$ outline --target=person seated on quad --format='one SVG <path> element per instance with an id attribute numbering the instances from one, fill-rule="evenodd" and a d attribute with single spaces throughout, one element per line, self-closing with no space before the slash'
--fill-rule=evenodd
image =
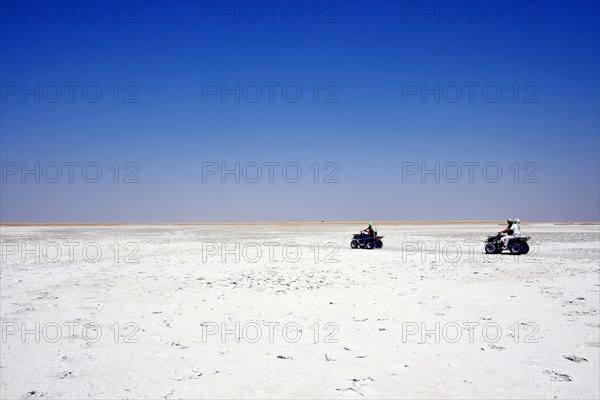
<path id="1" fill-rule="evenodd" d="M 360 232 L 361 236 L 361 240 L 372 237 L 375 237 L 377 233 L 375 230 L 373 225 L 371 221 L 368 226 L 365 230 L 363 230 Z"/>
<path id="2" fill-rule="evenodd" d="M 508 246 L 508 242 L 512 239 L 517 238 L 521 236 L 520 225 L 520 219 L 515 219 L 509 218 L 507 220 L 508 226 L 504 230 L 499 233 L 502 234 L 507 234 L 500 239 L 503 245 L 503 247 L 505 250 Z"/>

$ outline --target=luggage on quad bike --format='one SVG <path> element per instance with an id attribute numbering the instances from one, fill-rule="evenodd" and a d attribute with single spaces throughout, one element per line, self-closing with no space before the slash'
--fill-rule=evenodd
<path id="1" fill-rule="evenodd" d="M 512 255 L 526 254 L 529 252 L 530 248 L 528 244 L 529 237 L 525 237 L 523 236 L 510 239 L 506 249 L 503 246 L 501 240 L 500 240 L 502 236 L 499 232 L 497 235 L 488 237 L 485 247 L 485 252 L 488 254 L 498 254 L 503 252 L 501 251 L 508 249 Z"/>
<path id="2" fill-rule="evenodd" d="M 352 240 L 350 244 L 351 248 L 355 249 L 359 248 L 374 249 L 379 249 L 383 247 L 383 243 L 382 240 L 383 236 L 371 236 L 364 234 L 354 234 Z"/>

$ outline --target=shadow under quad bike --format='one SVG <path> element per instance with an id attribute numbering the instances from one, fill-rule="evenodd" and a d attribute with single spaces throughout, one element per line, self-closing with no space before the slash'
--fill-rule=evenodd
<path id="1" fill-rule="evenodd" d="M 353 249 L 361 248 L 372 249 L 379 249 L 383 247 L 383 243 L 382 240 L 383 236 L 372 236 L 365 234 L 354 234 L 350 246 Z"/>
<path id="2" fill-rule="evenodd" d="M 507 248 L 512 255 L 526 254 L 529 252 L 530 248 L 528 244 L 529 237 L 523 237 L 519 237 L 513 238 L 509 240 Z M 498 254 L 505 250 L 502 245 L 501 239 L 502 235 L 499 233 L 494 236 L 488 237 L 485 247 L 485 253 L 490 254 Z"/>

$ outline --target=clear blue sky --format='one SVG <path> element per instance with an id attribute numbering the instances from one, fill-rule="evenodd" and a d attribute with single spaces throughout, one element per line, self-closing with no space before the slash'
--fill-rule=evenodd
<path id="1" fill-rule="evenodd" d="M 482 2 L 470 9 L 471 2 L 427 2 L 395 1 L 301 2 L 253 2 L 156 1 L 80 3 L 75 9 L 62 2 L 2 2 L 0 36 L 2 189 L 0 195 L 1 222 L 102 222 L 372 220 L 443 220 L 518 218 L 539 221 L 598 221 L 600 217 L 599 3 L 594 1 Z M 203 177 L 203 162 L 232 169 L 240 162 L 240 183 L 230 173 L 223 184 L 219 173 Z M 301 167 L 302 177 L 296 184 L 283 180 L 281 166 L 288 162 Z M 100 167 L 103 176 L 94 184 L 82 178 L 82 166 L 88 162 Z M 421 166 L 433 169 L 440 164 L 440 181 L 432 174 L 420 177 Z M 265 162 L 279 162 L 271 184 Z M 255 163 L 262 165 L 262 178 L 252 184 Z M 39 165 L 40 183 L 33 173 L 22 176 L 22 167 L 34 170 Z M 469 183 L 467 162 L 479 163 Z M 69 162 L 79 162 L 69 183 Z M 457 164 L 461 166 L 462 177 L 453 183 Z M 57 163 L 61 168 L 62 177 L 53 183 Z M 488 175 L 482 177 L 482 165 L 492 165 Z M 503 177 L 492 182 L 498 165 Z M 315 161 L 321 171 L 315 184 Z M 338 183 L 324 181 L 329 172 Z M 415 166 L 420 170 L 410 176 L 405 173 Z M 115 184 L 115 162 L 120 172 Z M 103 95 L 95 101 L 97 87 Z M 295 99 L 298 87 L 303 95 Z"/>

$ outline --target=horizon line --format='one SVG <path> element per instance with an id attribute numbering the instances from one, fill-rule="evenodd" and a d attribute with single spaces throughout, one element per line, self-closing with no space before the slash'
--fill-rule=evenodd
<path id="1" fill-rule="evenodd" d="M 208 222 L 204 221 L 196 222 L 0 222 L 0 226 L 114 226 L 137 225 L 315 225 L 319 224 L 326 225 L 356 225 L 368 223 L 368 221 L 326 221 L 259 221 L 245 222 L 241 221 L 235 222 Z M 375 224 L 382 225 L 442 225 L 489 224 L 504 224 L 503 220 L 401 220 L 388 220 L 375 222 Z M 523 223 L 534 224 L 577 225 L 600 225 L 600 221 L 522 221 Z"/>

